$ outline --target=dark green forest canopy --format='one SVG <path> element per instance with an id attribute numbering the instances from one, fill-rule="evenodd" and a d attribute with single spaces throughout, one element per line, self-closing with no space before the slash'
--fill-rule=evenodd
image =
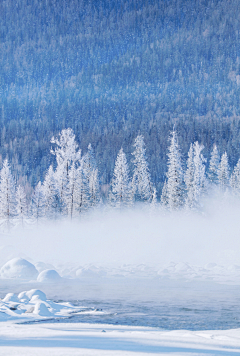
<path id="1" fill-rule="evenodd" d="M 42 178 L 54 157 L 49 154 L 50 138 L 63 128 L 70 127 L 74 130 L 80 147 L 85 151 L 90 141 L 95 150 L 102 184 L 110 182 L 117 153 L 122 146 L 130 161 L 133 139 L 140 133 L 144 135 L 152 178 L 160 191 L 166 170 L 166 155 L 169 131 L 175 122 L 183 157 L 186 158 L 190 142 L 198 140 L 205 145 L 204 155 L 208 158 L 213 142 L 217 144 L 221 153 L 227 150 L 232 168 L 240 155 L 239 145 L 240 115 L 240 4 L 239 0 L 167 0 L 163 1 L 153 0 L 86 1 L 74 0 L 8 0 L 0 2 L 1 39 L 0 46 L 0 153 L 3 158 L 8 157 L 12 163 L 14 173 L 17 179 L 26 177 L 33 186 Z"/>

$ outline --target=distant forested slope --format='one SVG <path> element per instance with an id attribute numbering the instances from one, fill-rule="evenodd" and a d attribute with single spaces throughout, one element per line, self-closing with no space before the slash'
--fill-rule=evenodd
<path id="1" fill-rule="evenodd" d="M 17 179 L 29 181 L 32 186 L 42 177 L 53 158 L 49 154 L 50 138 L 64 127 L 71 127 L 74 131 L 81 148 L 85 151 L 90 141 L 95 150 L 102 184 L 110 182 L 117 153 L 122 146 L 130 159 L 134 137 L 140 133 L 144 135 L 152 178 L 160 190 L 166 169 L 166 152 L 168 135 L 174 123 L 185 158 L 191 142 L 198 140 L 205 145 L 204 155 L 208 157 L 213 143 L 217 144 L 221 153 L 226 150 L 231 159 L 230 164 L 235 164 L 240 154 L 240 8 L 240 0 L 101 0 L 1 0 L 0 8 L 0 153 L 4 159 L 7 155 L 12 164 L 14 173 Z"/>

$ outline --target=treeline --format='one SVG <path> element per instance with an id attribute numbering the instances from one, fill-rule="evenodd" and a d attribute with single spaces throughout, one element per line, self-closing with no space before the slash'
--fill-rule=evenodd
<path id="1" fill-rule="evenodd" d="M 190 143 L 196 141 L 203 143 L 205 147 L 205 155 L 208 156 L 213 144 L 217 144 L 221 153 L 227 152 L 231 169 L 236 164 L 239 146 L 240 70 L 239 39 L 240 1 L 222 0 L 122 0 L 118 1 L 54 0 L 9 0 L 0 2 L 1 23 L 0 60 L 0 154 L 3 160 L 7 157 L 11 163 L 13 173 L 18 183 L 35 187 L 39 180 L 43 180 L 46 169 L 55 160 L 47 154 L 50 148 L 50 138 L 68 126 L 74 130 L 78 143 L 85 151 L 90 141 L 95 151 L 101 184 L 110 184 L 116 154 L 124 145 L 126 155 L 130 160 L 132 143 L 137 134 L 142 133 L 149 153 L 149 169 L 157 191 L 161 191 L 166 170 L 167 134 L 175 122 L 184 158 L 186 158 Z"/>
<path id="2" fill-rule="evenodd" d="M 4 162 L 0 174 L 0 210 L 1 224 L 9 226 L 19 223 L 23 225 L 27 222 L 38 222 L 45 219 L 76 218 L 88 211 L 105 206 L 118 209 L 129 208 L 140 203 L 154 211 L 158 207 L 172 211 L 180 209 L 193 210 L 202 210 L 202 196 L 209 194 L 212 190 L 224 193 L 231 190 L 236 195 L 240 195 L 240 159 L 231 173 L 227 153 L 225 153 L 220 157 L 216 144 L 213 148 L 207 171 L 206 166 L 207 161 L 202 154 L 203 146 L 196 141 L 190 147 L 186 164 L 182 159 L 176 132 L 174 129 L 169 138 L 170 143 L 167 156 L 167 170 L 165 182 L 162 190 L 160 203 L 157 198 L 157 190 L 153 183 L 149 170 L 144 140 L 142 135 L 138 135 L 134 141 L 132 155 L 133 169 L 131 173 L 123 148 L 121 148 L 116 158 L 111 184 L 106 191 L 101 190 L 98 169 L 94 152 L 90 143 L 87 152 L 83 155 L 76 141 L 72 129 L 65 129 L 56 137 L 51 139 L 52 148 L 51 153 L 56 159 L 56 169 L 51 164 L 45 175 L 43 182 L 39 181 L 34 190 L 33 194 L 27 199 L 24 187 L 15 184 L 7 158 Z"/>

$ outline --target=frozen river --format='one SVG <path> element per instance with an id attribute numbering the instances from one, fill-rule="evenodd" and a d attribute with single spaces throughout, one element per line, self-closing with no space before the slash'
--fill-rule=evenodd
<path id="1" fill-rule="evenodd" d="M 57 301 L 69 301 L 76 305 L 87 307 L 90 312 L 72 316 L 63 322 L 76 323 L 100 323 L 117 325 L 144 326 L 156 327 L 167 330 L 185 329 L 190 330 L 212 330 L 240 328 L 240 285 L 219 284 L 211 282 L 202 282 L 179 280 L 157 279 L 105 278 L 107 279 L 89 279 L 67 283 L 52 285 L 32 283 L 22 284 L 15 284 L 9 281 L 1 283 L 0 292 L 2 297 L 9 292 L 18 292 L 32 288 L 38 288 L 45 292 L 48 298 Z"/>

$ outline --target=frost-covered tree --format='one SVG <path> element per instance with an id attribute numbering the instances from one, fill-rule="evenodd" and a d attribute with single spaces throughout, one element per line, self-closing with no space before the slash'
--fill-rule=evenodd
<path id="1" fill-rule="evenodd" d="M 183 205 L 184 197 L 183 174 L 179 148 L 177 140 L 176 130 L 173 130 L 170 137 L 170 143 L 168 155 L 168 160 L 167 164 L 168 168 L 167 175 L 166 173 L 167 178 L 162 194 L 161 202 L 165 203 L 163 204 L 171 210 L 179 209 Z"/>
<path id="2" fill-rule="evenodd" d="M 87 153 L 83 156 L 82 161 L 82 167 L 85 178 L 87 182 L 88 186 L 89 204 L 91 206 L 95 206 L 99 203 L 100 199 L 99 182 L 98 171 L 95 158 L 93 149 L 91 145 L 92 144 L 89 144 Z"/>
<path id="3" fill-rule="evenodd" d="M 77 204 L 76 210 L 79 214 L 83 213 L 87 211 L 89 207 L 89 187 L 87 179 L 84 173 L 82 162 L 81 164 L 78 168 L 76 174 L 77 179 L 76 184 Z"/>
<path id="4" fill-rule="evenodd" d="M 208 178 L 210 182 L 210 183 L 214 184 L 218 184 L 218 174 L 220 159 L 219 153 L 217 148 L 216 144 L 215 144 L 212 151 L 210 160 L 208 174 Z"/>
<path id="5" fill-rule="evenodd" d="M 22 186 L 19 185 L 17 188 L 16 193 L 16 216 L 19 221 L 20 221 L 22 226 L 24 225 L 24 220 L 26 219 L 27 215 L 27 206 L 26 195 Z"/>
<path id="6" fill-rule="evenodd" d="M 11 218 L 15 217 L 16 215 L 16 191 L 14 179 L 11 173 L 11 172 L 10 166 L 7 159 L 5 159 L 3 163 L 3 165 L 2 169 L 0 173 L 0 214 L 1 218 L 6 220 L 8 224 L 9 223 Z"/>
<path id="7" fill-rule="evenodd" d="M 193 183 L 194 195 L 194 201 L 195 207 L 199 207 L 200 198 L 204 191 L 206 186 L 205 164 L 206 159 L 203 157 L 202 153 L 201 153 L 204 148 L 204 146 L 199 144 L 200 143 L 196 142 L 193 144 L 194 156 L 193 160 L 194 166 L 194 179 Z"/>
<path id="8" fill-rule="evenodd" d="M 111 188 L 112 193 L 111 195 L 112 199 L 112 203 L 117 207 L 121 207 L 129 205 L 131 196 L 130 194 L 129 177 L 129 171 L 126 156 L 122 148 L 121 148 L 116 159 L 115 164 L 111 186 L 112 190 Z"/>
<path id="9" fill-rule="evenodd" d="M 232 189 L 235 194 L 240 195 L 240 159 L 239 159 L 232 173 L 230 180 L 230 185 Z"/>
<path id="10" fill-rule="evenodd" d="M 187 165 L 187 169 L 185 173 L 184 178 L 186 189 L 186 207 L 190 209 L 192 209 L 193 208 L 195 203 L 194 184 L 194 176 L 195 172 L 194 161 L 194 155 L 193 144 L 191 144 L 190 147 L 188 154 Z"/>
<path id="11" fill-rule="evenodd" d="M 67 213 L 67 205 L 69 190 L 69 173 L 71 169 L 71 166 L 75 164 L 80 161 L 81 157 L 81 149 L 80 151 L 77 144 L 75 141 L 75 136 L 72 129 L 68 128 L 61 131 L 58 138 L 52 138 L 51 143 L 55 145 L 55 149 L 51 149 L 51 153 L 56 156 L 57 166 L 55 173 L 55 185 L 58 192 L 59 199 L 58 202 L 58 209 L 60 214 Z"/>
<path id="12" fill-rule="evenodd" d="M 35 188 L 35 189 L 32 196 L 31 207 L 31 214 L 32 218 L 36 220 L 38 222 L 40 218 L 42 218 L 45 214 L 45 200 L 43 188 L 43 187 L 40 181 Z"/>
<path id="13" fill-rule="evenodd" d="M 218 174 L 218 178 L 220 189 L 224 192 L 228 188 L 229 184 L 230 168 L 229 170 L 228 157 L 226 152 L 222 155 L 221 160 L 219 165 Z"/>
<path id="14" fill-rule="evenodd" d="M 52 219 L 50 218 L 56 217 L 57 213 L 58 199 L 58 194 L 56 186 L 55 175 L 51 164 L 46 174 L 45 179 L 43 183 L 44 204 L 44 217 L 47 218 Z"/>
<path id="15" fill-rule="evenodd" d="M 165 180 L 162 190 L 161 199 L 161 204 L 166 207 L 167 207 L 168 203 L 168 199 L 167 184 L 167 180 Z"/>
<path id="16" fill-rule="evenodd" d="M 133 195 L 135 196 L 135 200 L 138 201 L 151 202 L 153 193 L 153 188 L 146 158 L 146 151 L 143 136 L 139 134 L 135 140 L 134 144 L 133 161 L 134 166 L 132 182 Z"/>

